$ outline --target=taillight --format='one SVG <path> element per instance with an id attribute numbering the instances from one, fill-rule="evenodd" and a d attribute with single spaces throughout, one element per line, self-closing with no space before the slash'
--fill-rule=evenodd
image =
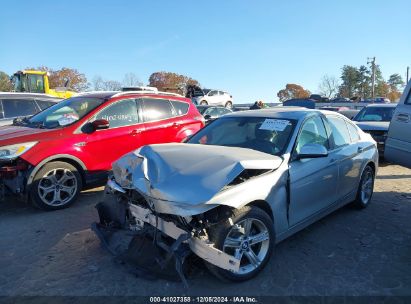
<path id="1" fill-rule="evenodd" d="M 205 120 L 203 116 L 201 115 L 197 115 L 192 118 L 197 121 L 201 121 L 204 127 L 205 124 Z"/>

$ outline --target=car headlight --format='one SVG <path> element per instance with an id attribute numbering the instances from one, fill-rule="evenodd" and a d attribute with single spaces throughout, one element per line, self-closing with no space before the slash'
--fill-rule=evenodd
<path id="1" fill-rule="evenodd" d="M 0 147 L 0 160 L 11 160 L 16 158 L 20 156 L 26 152 L 39 142 L 27 142 L 25 143 L 17 144 L 5 146 Z"/>

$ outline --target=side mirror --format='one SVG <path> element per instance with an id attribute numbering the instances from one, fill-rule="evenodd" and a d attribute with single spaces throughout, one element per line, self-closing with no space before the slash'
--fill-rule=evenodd
<path id="1" fill-rule="evenodd" d="M 323 146 L 319 144 L 313 143 L 309 144 L 307 144 L 302 147 L 300 151 L 297 155 L 297 159 L 317 158 L 323 157 L 327 157 L 328 153 L 327 149 Z"/>
<path id="2" fill-rule="evenodd" d="M 100 119 L 92 122 L 91 124 L 94 130 L 98 130 L 107 129 L 109 128 L 109 121 L 108 121 L 104 119 Z"/>
<path id="3" fill-rule="evenodd" d="M 207 120 L 215 119 L 218 117 L 214 116 L 208 114 L 204 116 L 204 119 Z"/>

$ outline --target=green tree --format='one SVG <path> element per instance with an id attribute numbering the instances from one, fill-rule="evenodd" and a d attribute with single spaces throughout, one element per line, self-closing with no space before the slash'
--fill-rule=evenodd
<path id="1" fill-rule="evenodd" d="M 342 82 L 339 88 L 339 95 L 342 97 L 350 98 L 354 96 L 357 92 L 359 84 L 361 80 L 361 74 L 359 70 L 355 67 L 354 66 L 344 65 L 342 69 L 341 78 Z"/>
<path id="2" fill-rule="evenodd" d="M 7 92 L 11 91 L 12 89 L 12 84 L 11 84 L 9 76 L 4 72 L 2 71 L 0 71 L 0 91 Z"/>
<path id="3" fill-rule="evenodd" d="M 399 91 L 404 88 L 405 83 L 400 74 L 396 73 L 391 75 L 390 76 L 387 82 L 391 89 L 394 90 Z"/>

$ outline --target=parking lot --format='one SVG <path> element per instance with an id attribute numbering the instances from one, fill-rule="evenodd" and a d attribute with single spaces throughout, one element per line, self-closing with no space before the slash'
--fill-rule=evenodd
<path id="1" fill-rule="evenodd" d="M 203 265 L 198 265 L 189 280 L 190 289 L 185 289 L 182 283 L 142 279 L 130 273 L 122 266 L 115 263 L 109 253 L 102 248 L 99 241 L 89 227 L 97 218 L 94 206 L 99 200 L 101 188 L 81 193 L 80 199 L 69 209 L 52 212 L 38 211 L 20 202 L 8 201 L 0 205 L 0 295 L 144 295 L 345 295 L 411 295 L 411 171 L 402 167 L 382 164 L 378 176 L 372 203 L 367 209 L 360 211 L 347 207 L 332 214 L 278 245 L 274 256 L 261 274 L 252 280 L 241 284 L 222 283 L 209 274 Z"/>

